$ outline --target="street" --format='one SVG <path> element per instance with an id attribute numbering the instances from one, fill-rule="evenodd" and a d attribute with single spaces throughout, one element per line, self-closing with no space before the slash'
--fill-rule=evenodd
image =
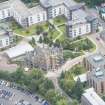
<path id="1" fill-rule="evenodd" d="M 58 81 L 59 76 L 60 78 L 61 73 L 69 70 L 75 65 L 83 61 L 84 57 L 86 57 L 92 54 L 96 53 L 100 53 L 104 55 L 105 55 L 105 44 L 101 39 L 99 40 L 96 39 L 97 36 L 98 38 L 100 33 L 94 33 L 96 34 L 87 35 L 86 37 L 92 41 L 96 46 L 96 47 L 95 51 L 86 53 L 85 55 L 81 56 L 78 57 L 71 60 L 70 58 L 69 60 L 65 62 L 65 64 L 61 66 L 58 70 L 53 72 L 51 71 L 48 72 L 46 76 L 48 78 L 53 81 L 55 88 L 55 89 L 61 93 L 66 96 L 69 101 L 69 103 L 73 101 L 72 100 L 60 87 Z"/>

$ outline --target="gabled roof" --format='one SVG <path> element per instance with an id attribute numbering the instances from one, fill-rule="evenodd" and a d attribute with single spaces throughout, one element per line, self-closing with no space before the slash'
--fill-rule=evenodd
<path id="1" fill-rule="evenodd" d="M 21 42 L 20 44 L 16 45 L 16 46 L 9 49 L 4 52 L 8 55 L 8 57 L 12 59 L 20 56 L 25 54 L 27 52 L 33 51 L 34 49 L 31 45 L 25 42 Z"/>
<path id="2" fill-rule="evenodd" d="M 28 7 L 26 7 L 26 5 L 20 0 L 11 0 L 9 1 L 11 6 L 11 8 L 12 6 L 14 10 L 15 9 L 17 13 L 21 16 L 26 17 L 30 15 L 30 13 Z"/>
<path id="3" fill-rule="evenodd" d="M 57 1 L 53 0 L 40 0 L 41 5 L 46 8 L 53 6 L 56 6 L 64 3 L 64 0 L 55 0 Z"/>
<path id="4" fill-rule="evenodd" d="M 4 1 L 6 2 L 1 2 L 0 5 L 0 10 L 8 8 L 10 8 L 10 6 L 9 1 Z"/>

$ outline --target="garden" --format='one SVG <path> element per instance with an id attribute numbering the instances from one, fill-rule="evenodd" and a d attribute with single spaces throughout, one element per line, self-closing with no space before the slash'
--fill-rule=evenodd
<path id="1" fill-rule="evenodd" d="M 50 105 L 69 105 L 68 102 L 68 100 L 58 92 L 55 89 L 53 84 L 51 80 L 48 80 L 48 79 L 44 77 L 44 75 L 42 71 L 38 69 L 35 69 L 29 74 L 24 73 L 22 69 L 18 69 L 16 72 L 10 73 L 2 71 L 0 71 L 0 79 L 1 79 L 15 83 L 21 88 L 25 89 L 26 91 L 30 91 L 29 92 L 34 94 L 35 93 L 39 94 L 42 98 L 44 98 L 50 103 L 52 104 Z"/>
<path id="2" fill-rule="evenodd" d="M 78 64 L 76 65 L 68 71 L 64 72 L 63 71 L 59 79 L 59 83 L 62 89 L 73 99 L 77 100 L 78 101 L 78 105 L 79 104 L 81 100 L 81 96 L 83 92 L 85 87 L 84 88 L 84 84 L 82 84 L 78 79 L 77 83 L 75 80 L 74 82 L 74 76 L 76 76 L 85 73 L 83 72 L 87 72 L 86 71 L 82 64 Z"/>
<path id="3" fill-rule="evenodd" d="M 90 52 L 94 51 L 96 48 L 96 46 L 87 38 L 80 38 L 82 39 L 78 39 L 73 41 L 69 39 L 68 39 L 62 43 L 64 50 L 64 59 L 66 60 L 70 58 L 71 59 L 75 58 L 76 57 L 80 56 L 84 54 L 84 52 L 88 52 L 86 51 Z"/>
<path id="4" fill-rule="evenodd" d="M 25 29 L 26 28 L 21 27 L 18 23 L 13 20 L 11 21 L 9 21 L 10 26 L 13 31 L 17 34 L 24 36 L 30 36 L 34 35 L 39 34 L 45 30 L 48 30 L 48 23 L 46 22 L 40 24 L 36 24 L 29 27 Z"/>

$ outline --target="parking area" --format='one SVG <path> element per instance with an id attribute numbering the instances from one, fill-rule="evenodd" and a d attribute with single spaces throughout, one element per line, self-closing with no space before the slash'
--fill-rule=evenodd
<path id="1" fill-rule="evenodd" d="M 3 80 L 0 80 L 0 105 L 49 105 L 46 100 L 43 99 L 38 96 L 39 95 L 33 94 L 27 91 L 23 91 L 22 89 L 18 88 L 15 86 L 11 85 L 11 83 Z"/>

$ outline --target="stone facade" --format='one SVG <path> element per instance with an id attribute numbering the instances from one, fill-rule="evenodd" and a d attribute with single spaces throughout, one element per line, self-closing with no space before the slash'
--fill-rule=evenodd
<path id="1" fill-rule="evenodd" d="M 103 55 L 99 54 L 95 54 L 90 56 L 86 58 L 85 58 L 84 62 L 84 66 L 85 66 L 88 72 L 87 73 L 87 82 L 89 86 L 89 87 L 93 87 L 98 94 L 102 94 L 105 93 L 105 57 Z"/>
<path id="2" fill-rule="evenodd" d="M 53 47 L 47 48 L 49 47 L 45 48 L 36 47 L 34 50 L 35 51 L 29 52 L 26 53 L 25 61 L 25 65 L 29 67 L 27 68 L 36 68 L 34 67 L 39 68 L 45 70 L 56 70 L 62 65 L 63 61 L 63 49 L 61 48 Z"/>

